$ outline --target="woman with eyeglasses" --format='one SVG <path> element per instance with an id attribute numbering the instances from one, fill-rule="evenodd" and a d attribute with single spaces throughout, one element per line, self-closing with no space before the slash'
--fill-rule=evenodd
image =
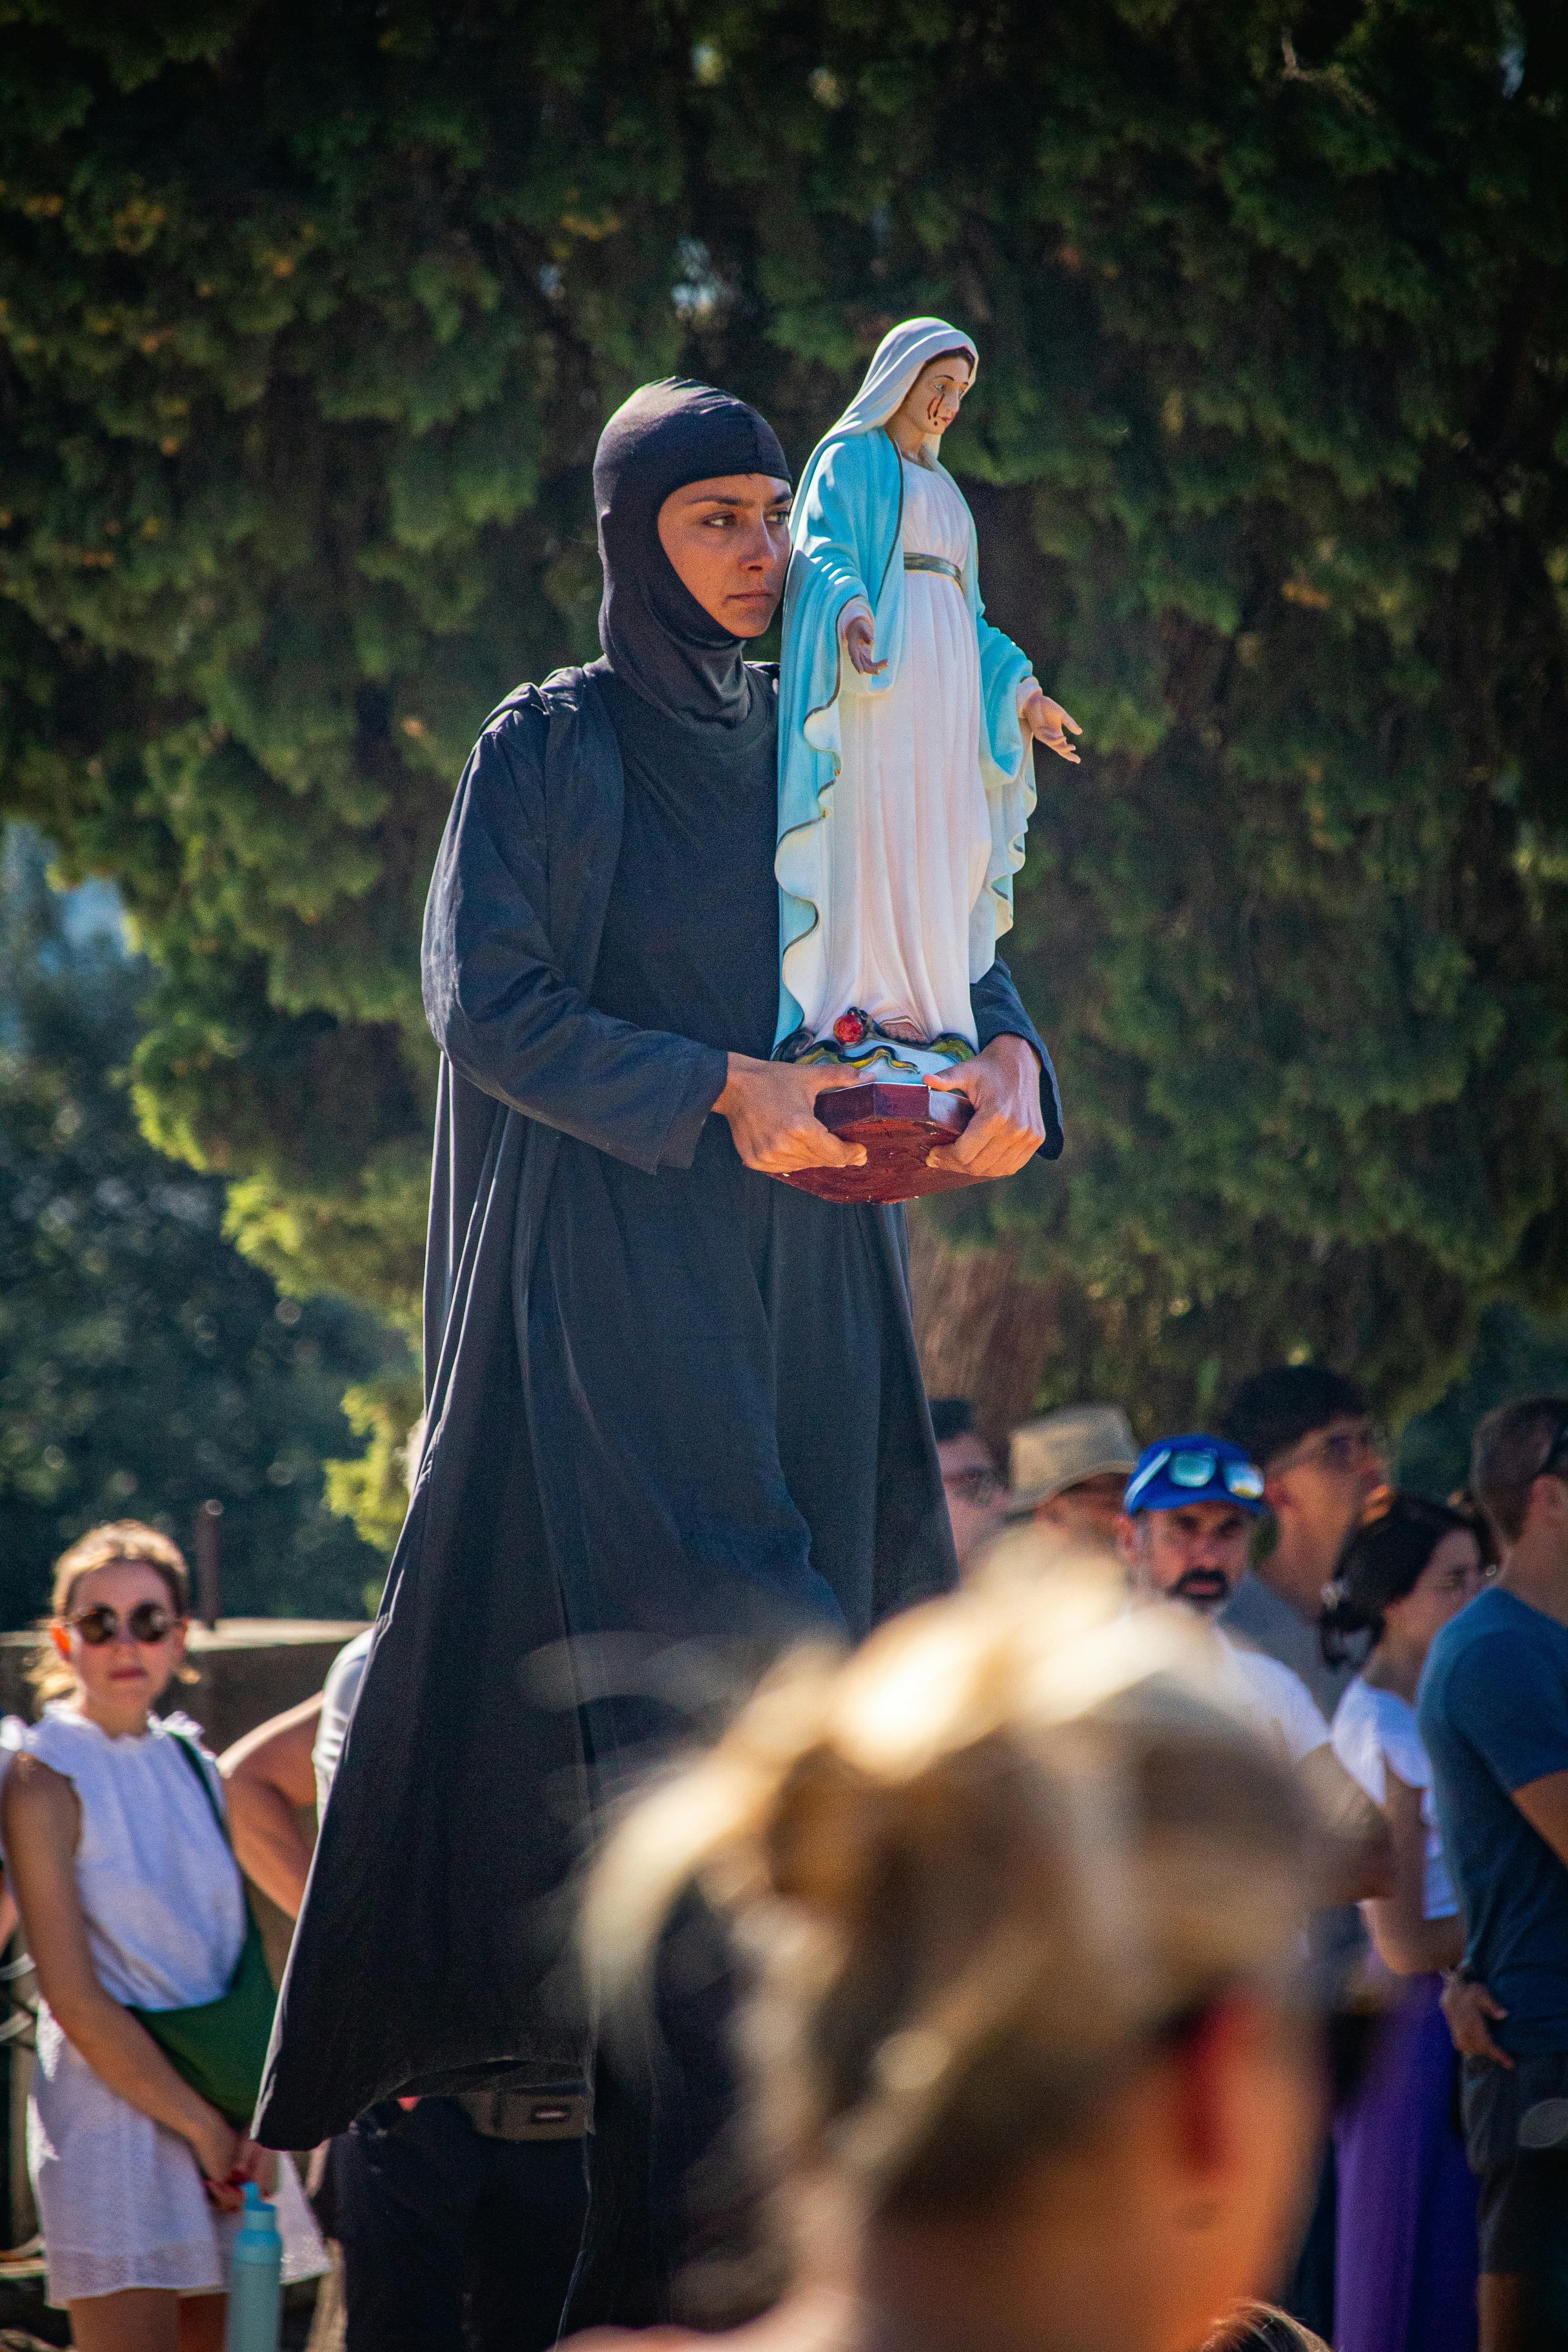
<path id="1" fill-rule="evenodd" d="M 184 1664 L 189 1587 L 178 1548 L 152 1528 L 126 1522 L 92 1530 L 62 1556 L 33 1678 L 44 1707 L 7 1771 L 0 1811 L 5 1854 L 41 1995 L 28 2126 L 28 2164 L 47 2251 L 49 2300 L 69 2311 L 74 2343 L 87 2352 L 216 2352 L 223 2341 L 228 2242 L 247 2180 L 275 2199 L 287 2279 L 324 2271 L 325 2254 L 290 2164 L 262 2149 L 194 2086 L 137 2013 L 187 2012 L 227 1996 L 252 1937 L 243 1884 L 226 1838 L 220 1781 L 190 1722 L 151 1713 Z"/>
<path id="2" fill-rule="evenodd" d="M 1343 1764 L 1386 1815 L 1394 1861 L 1392 1893 L 1363 1906 L 1381 1969 L 1405 1983 L 1368 2082 L 1336 2118 L 1339 2193 L 1335 2342 L 1341 2352 L 1472 2352 L 1477 2341 L 1477 2192 L 1456 2123 L 1455 2055 L 1440 2005 L 1442 1972 L 1462 1959 L 1466 1933 L 1436 1823 L 1432 1770 L 1415 1714 L 1417 1687 L 1432 1640 L 1480 1589 L 1483 1552 L 1473 1518 L 1460 1508 L 1385 1489 L 1373 1497 L 1342 1552 L 1321 1621 L 1324 1653 L 1331 1664 L 1370 1633 L 1373 1647 L 1334 1715 L 1332 1742 Z"/>
<path id="3" fill-rule="evenodd" d="M 1212 1633 L 1185 1611 L 1127 1611 L 1121 1580 L 1098 1559 L 1063 1565 L 1054 1549 L 1033 1578 L 933 1602 L 894 1618 L 845 1661 L 816 1650 L 776 1671 L 710 1754 L 643 1800 L 609 1845 L 590 1897 L 585 1935 L 614 2017 L 683 1890 L 694 1880 L 729 1920 L 752 1976 L 741 2038 L 752 2074 L 752 2127 L 791 2286 L 763 2318 L 719 2342 L 729 2352 L 1193 2352 L 1220 2314 L 1275 2275 L 1295 2231 L 1321 2098 L 1314 2020 L 1303 2005 L 1299 1953 L 1314 1861 L 1312 1831 L 1288 1766 L 1229 1704 L 1227 1672 Z M 670 2352 L 699 2338 L 597 2337 L 595 2352 Z"/>

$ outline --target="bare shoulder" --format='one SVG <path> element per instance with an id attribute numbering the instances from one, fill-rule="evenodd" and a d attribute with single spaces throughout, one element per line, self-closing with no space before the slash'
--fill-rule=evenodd
<path id="1" fill-rule="evenodd" d="M 71 1780 L 37 1757 L 24 1752 L 14 1757 L 5 1773 L 3 1795 L 0 1799 L 7 1841 L 60 1834 L 74 1843 L 80 1819 L 80 1802 Z"/>

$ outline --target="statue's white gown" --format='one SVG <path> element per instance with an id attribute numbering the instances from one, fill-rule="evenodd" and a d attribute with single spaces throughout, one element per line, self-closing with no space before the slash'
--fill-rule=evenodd
<path id="1" fill-rule="evenodd" d="M 851 1006 L 883 1023 L 911 1019 L 924 1039 L 950 1032 L 975 1043 L 971 989 L 971 912 L 984 887 L 993 848 L 991 818 L 980 767 L 981 681 L 974 625 L 959 584 L 944 574 L 914 571 L 906 574 L 906 634 L 896 680 L 886 692 L 867 694 L 845 656 L 841 669 L 841 766 L 826 825 L 828 887 L 823 908 L 825 985 L 818 1007 L 805 1007 L 807 1024 L 817 1035 L 830 1034 L 834 1017 Z M 943 557 L 961 567 L 971 558 L 971 520 L 960 494 L 941 476 L 905 457 L 902 551 Z"/>

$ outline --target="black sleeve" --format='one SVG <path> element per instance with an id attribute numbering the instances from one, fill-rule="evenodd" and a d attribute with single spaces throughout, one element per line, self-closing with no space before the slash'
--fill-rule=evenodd
<path id="1" fill-rule="evenodd" d="M 725 1055 L 672 1034 L 645 1030 L 596 1011 L 555 967 L 542 910 L 548 907 L 543 767 L 548 722 L 525 704 L 486 730 L 465 769 L 439 851 L 426 910 L 423 951 L 424 1002 L 433 1034 L 458 1071 L 480 1089 L 527 1115 L 645 1170 L 690 1166 L 701 1126 L 727 1079 Z"/>
<path id="2" fill-rule="evenodd" d="M 1058 1159 L 1065 1145 L 1059 1091 L 1051 1058 L 1021 1000 L 1006 963 L 998 956 L 985 974 L 970 987 L 978 1045 L 981 1050 L 1000 1035 L 1012 1034 L 1022 1037 L 1038 1055 L 1041 1067 L 1041 1103 L 1046 1132 L 1040 1153 L 1047 1160 Z"/>

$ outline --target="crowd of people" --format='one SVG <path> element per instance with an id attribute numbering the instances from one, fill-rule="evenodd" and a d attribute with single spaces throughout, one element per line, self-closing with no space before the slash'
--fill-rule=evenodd
<path id="1" fill-rule="evenodd" d="M 1468 1488 L 1443 1501 L 1391 1488 L 1385 1447 L 1353 1382 L 1318 1367 L 1274 1367 L 1243 1382 L 1211 1434 L 1176 1434 L 1137 1453 L 1126 1415 L 1109 1404 L 1074 1407 L 1012 1433 L 1009 1479 L 984 1480 L 972 1417 L 956 1399 L 933 1408 L 960 1548 L 971 1577 L 1006 1559 L 1006 1526 L 1025 1522 L 1091 1545 L 1108 1526 L 1131 1591 L 1210 1614 L 1228 1649 L 1246 1703 L 1295 1768 L 1318 1818 L 1334 1824 L 1336 1868 L 1320 1874 L 1310 1929 L 1320 2003 L 1330 2013 L 1371 2015 L 1379 2028 L 1366 2079 L 1334 2102 L 1313 2206 L 1284 2299 L 1343 2352 L 1512 2352 L 1568 2341 L 1568 1416 L 1563 1400 L 1527 1399 L 1490 1413 L 1477 1431 Z"/>
<path id="2" fill-rule="evenodd" d="M 668 1919 L 695 1900 L 726 1922 L 742 1962 L 734 2006 L 756 2209 L 709 2266 L 731 2283 L 737 2352 L 954 2352 L 979 2337 L 1009 2352 L 1264 2352 L 1330 2342 L 1341 2352 L 1542 2352 L 1568 2342 L 1568 1401 L 1534 1398 L 1500 1407 L 1477 1429 L 1468 1488 L 1444 1500 L 1391 1487 L 1386 1450 L 1352 1381 L 1316 1367 L 1275 1367 L 1244 1381 L 1214 1427 L 1137 1444 L 1123 1408 L 1083 1403 L 1012 1432 L 1005 1478 L 963 1400 L 936 1399 L 931 1416 L 963 1585 L 891 1619 L 847 1656 L 818 1648 L 786 1654 L 709 1750 L 653 1786 L 612 1835 L 588 1887 L 584 1939 L 610 2034 Z M 232 2216 L 247 2180 L 276 2200 L 288 2278 L 319 2275 L 340 2248 L 348 2352 L 541 2352 L 555 2340 L 588 2218 L 584 2155 L 595 2114 L 579 2084 L 384 2100 L 298 2169 L 247 2136 L 272 2004 L 244 1879 L 297 1916 L 311 1867 L 309 1809 L 325 1811 L 372 1636 L 350 1643 L 320 1694 L 213 1759 L 168 1696 L 184 1667 L 185 1565 L 167 1537 L 130 1522 L 92 1531 L 62 1558 L 35 1671 L 41 1718 L 10 1732 L 0 1816 L 6 1874 L 42 1995 L 27 2146 L 50 2282 L 79 2345 L 114 2352 L 216 2352 Z"/>

